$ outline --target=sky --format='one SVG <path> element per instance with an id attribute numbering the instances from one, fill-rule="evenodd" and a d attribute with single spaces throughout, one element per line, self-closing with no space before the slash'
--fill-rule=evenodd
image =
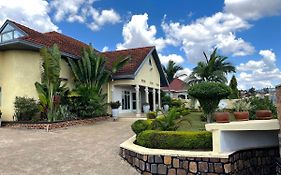
<path id="1" fill-rule="evenodd" d="M 184 68 L 184 73 L 189 74 L 199 61 L 204 61 L 203 51 L 209 54 L 217 47 L 220 55 L 227 56 L 229 61 L 236 66 L 236 76 L 239 89 L 274 87 L 281 82 L 281 0 L 163 0 L 159 1 L 153 0 L 40 0 L 0 0 L 0 24 L 4 23 L 6 19 L 10 19 L 42 32 L 57 31 L 86 43 L 91 43 L 93 47 L 101 51 L 116 50 L 155 45 L 161 61 L 164 65 L 171 59 Z"/>

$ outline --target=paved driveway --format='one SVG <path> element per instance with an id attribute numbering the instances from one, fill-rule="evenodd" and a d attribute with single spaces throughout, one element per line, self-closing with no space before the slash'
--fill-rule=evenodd
<path id="1" fill-rule="evenodd" d="M 125 118 L 116 122 L 108 121 L 99 122 L 90 126 L 79 126 L 66 129 L 55 130 L 50 132 L 34 130 L 13 129 L 5 128 L 0 128 L 0 175 L 37 175 L 41 174 L 48 175 L 140 175 L 131 166 L 119 157 L 119 144 L 121 143 L 133 135 L 133 133 L 130 128 L 131 123 L 136 119 Z"/>

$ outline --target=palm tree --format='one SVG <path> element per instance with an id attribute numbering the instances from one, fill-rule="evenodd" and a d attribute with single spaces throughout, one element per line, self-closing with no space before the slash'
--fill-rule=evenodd
<path id="1" fill-rule="evenodd" d="M 113 61 L 112 68 L 107 70 L 106 66 L 106 62 L 105 58 L 101 55 L 95 52 L 91 46 L 91 45 L 86 48 L 83 49 L 83 53 L 81 59 L 77 61 L 71 60 L 73 59 L 68 59 L 70 66 L 75 78 L 77 84 L 86 87 L 98 89 L 100 92 L 101 90 L 103 85 L 109 81 L 112 77 L 112 75 L 118 71 L 121 68 L 128 62 L 130 58 L 128 57 L 121 59 L 116 59 L 115 63 Z"/>
<path id="2" fill-rule="evenodd" d="M 216 82 L 226 83 L 227 81 L 226 75 L 231 72 L 235 72 L 235 68 L 230 62 L 226 62 L 227 58 L 228 57 L 221 56 L 217 54 L 217 49 L 215 49 L 210 56 L 210 58 L 209 59 L 204 51 L 203 53 L 206 60 L 207 61 L 204 61 L 198 62 L 197 66 L 193 69 L 193 71 L 187 80 L 187 84 L 190 85 L 198 83 L 207 81 Z"/>
<path id="3" fill-rule="evenodd" d="M 183 67 L 179 65 L 176 65 L 176 63 L 174 61 L 170 60 L 165 68 L 165 66 L 163 66 L 164 71 L 166 74 L 168 81 L 170 82 L 174 79 L 175 75 L 179 70 L 183 70 Z"/>

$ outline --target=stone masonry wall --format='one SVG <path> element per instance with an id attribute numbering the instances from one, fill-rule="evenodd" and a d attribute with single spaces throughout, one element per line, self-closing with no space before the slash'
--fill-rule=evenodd
<path id="1" fill-rule="evenodd" d="M 176 157 L 156 155 L 143 155 L 121 148 L 120 151 L 120 155 L 129 163 L 138 170 L 141 174 L 146 175 L 200 175 L 266 175 L 271 175 L 275 174 L 275 158 L 279 156 L 279 151 L 277 147 L 269 148 L 259 149 L 240 151 L 233 154 L 228 157 L 230 158 L 211 158 L 207 157 L 203 158 L 187 157 Z"/>

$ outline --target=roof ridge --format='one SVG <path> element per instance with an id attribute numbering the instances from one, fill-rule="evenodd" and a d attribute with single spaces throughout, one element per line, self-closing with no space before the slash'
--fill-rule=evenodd
<path id="1" fill-rule="evenodd" d="M 130 48 L 120 50 L 106 51 L 101 53 L 106 53 L 119 52 L 133 50 L 144 49 L 149 48 L 153 49 L 151 48 L 155 48 L 155 46 L 144 46 L 146 47 L 142 47 Z"/>
<path id="2" fill-rule="evenodd" d="M 81 43 L 82 44 L 87 45 L 89 45 L 79 40 L 72 37 L 66 35 L 58 32 L 56 31 L 49 31 L 51 32 L 46 32 L 42 34 L 46 36 L 46 34 L 53 34 L 51 33 L 57 34 L 64 37 L 74 40 Z"/>

